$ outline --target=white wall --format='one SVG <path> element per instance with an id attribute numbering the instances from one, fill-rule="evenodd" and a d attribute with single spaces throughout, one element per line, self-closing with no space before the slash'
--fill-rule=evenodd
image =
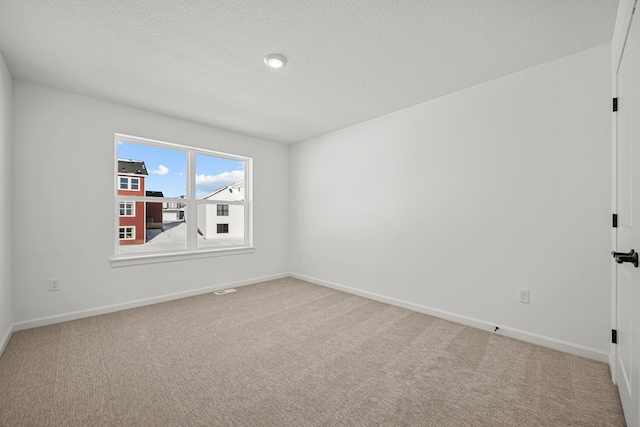
<path id="1" fill-rule="evenodd" d="M 610 46 L 604 45 L 292 146 L 290 158 L 291 246 L 292 272 L 322 282 L 326 282 L 511 328 L 593 349 L 606 358 L 610 336 L 609 247 L 611 169 L 610 152 Z M 517 288 L 531 289 L 531 303 L 527 305 L 516 302 Z"/>
<path id="2" fill-rule="evenodd" d="M 14 235 L 14 322 L 20 322 L 77 311 L 278 274 L 288 271 L 288 242 L 287 193 L 270 191 L 287 186 L 288 150 L 286 146 L 187 122 L 18 80 L 14 82 Z M 254 161 L 254 233 L 255 253 L 194 260 L 112 268 L 109 261 L 113 254 L 114 211 L 113 202 L 113 164 L 115 132 L 189 145 L 251 157 Z M 61 291 L 48 292 L 48 278 L 60 278 Z"/>
<path id="3" fill-rule="evenodd" d="M 10 331 L 13 316 L 12 303 L 12 261 L 11 244 L 12 216 L 11 212 L 12 198 L 12 182 L 11 175 L 12 165 L 11 160 L 12 154 L 12 78 L 0 53 L 0 197 L 3 207 L 0 211 L 0 354 Z"/>

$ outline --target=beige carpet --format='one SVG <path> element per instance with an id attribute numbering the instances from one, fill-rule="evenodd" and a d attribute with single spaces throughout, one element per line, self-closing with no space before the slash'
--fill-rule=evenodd
<path id="1" fill-rule="evenodd" d="M 0 360 L 0 426 L 456 426 L 624 426 L 620 403 L 605 364 L 550 350 L 334 290 L 289 278 L 238 288 L 238 292 L 221 296 L 210 294 L 15 333 Z"/>

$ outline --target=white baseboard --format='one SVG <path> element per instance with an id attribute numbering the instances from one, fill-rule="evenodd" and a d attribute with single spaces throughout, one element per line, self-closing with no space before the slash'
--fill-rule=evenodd
<path id="1" fill-rule="evenodd" d="M 278 274 L 260 277 L 201 288 L 179 292 L 148 298 L 89 309 L 29 320 L 13 323 L 13 331 L 17 331 L 69 321 L 89 317 L 110 313 L 143 306 L 199 295 L 233 287 L 239 287 L 282 278 L 291 276 L 287 272 Z"/>
<path id="2" fill-rule="evenodd" d="M 512 338 L 549 348 L 587 358 L 610 364 L 609 353 L 597 349 L 518 329 L 473 318 L 454 313 L 377 294 L 295 273 L 290 273 L 291 277 L 342 291 L 425 314 L 484 330 L 494 332 L 495 327 L 500 328 L 495 333 Z"/>
<path id="3" fill-rule="evenodd" d="M 616 368 L 617 370 L 616 359 L 617 356 L 616 351 L 615 344 L 611 344 L 611 349 L 609 354 L 608 355 L 608 360 L 610 371 L 612 382 L 612 383 L 617 385 L 616 376 Z"/>
<path id="4" fill-rule="evenodd" d="M 381 295 L 295 273 L 281 273 L 246 280 L 228 283 L 133 301 L 45 317 L 14 323 L 7 331 L 0 342 L 0 356 L 4 350 L 13 332 L 73 320 L 159 303 L 208 293 L 232 287 L 239 287 L 290 276 L 313 283 L 404 308 L 480 329 L 493 332 L 496 326 L 500 329 L 496 333 L 516 339 L 610 364 L 611 367 L 610 353 L 600 350 L 554 338 L 541 335 L 503 325 L 493 323 L 450 312 Z"/>
<path id="5" fill-rule="evenodd" d="M 1 357 L 10 339 L 12 334 L 15 329 L 13 324 L 10 324 L 6 332 L 0 341 L 0 355 Z"/>

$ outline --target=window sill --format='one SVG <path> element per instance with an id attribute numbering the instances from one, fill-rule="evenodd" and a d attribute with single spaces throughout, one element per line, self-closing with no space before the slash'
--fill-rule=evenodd
<path id="1" fill-rule="evenodd" d="M 129 256 L 122 256 L 111 258 L 111 267 L 121 267 L 157 263 L 161 263 L 174 261 L 198 259 L 223 256 L 246 254 L 255 252 L 255 247 L 251 246 L 245 246 L 237 248 L 230 248 L 210 250 L 202 250 L 187 252 L 174 252 L 158 253 Z"/>

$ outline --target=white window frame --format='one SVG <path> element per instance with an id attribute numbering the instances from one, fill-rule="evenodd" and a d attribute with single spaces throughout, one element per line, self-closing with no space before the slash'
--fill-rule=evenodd
<path id="1" fill-rule="evenodd" d="M 182 260 L 251 253 L 255 251 L 253 244 L 253 199 L 252 182 L 253 158 L 214 151 L 209 149 L 115 133 L 114 139 L 114 174 L 115 178 L 114 191 L 115 230 L 118 230 L 114 237 L 114 255 L 111 259 L 111 267 L 116 267 Z M 119 201 L 148 202 L 159 202 L 157 197 L 138 196 L 118 194 L 120 179 L 123 175 L 118 175 L 118 141 L 154 146 L 186 152 L 186 159 L 187 193 L 185 197 L 162 197 L 162 203 L 180 203 L 184 205 L 187 230 L 187 248 L 163 252 L 149 252 L 130 254 L 119 254 L 119 246 Z M 205 200 L 196 198 L 196 154 L 219 157 L 244 162 L 244 178 L 245 194 L 244 201 L 233 201 L 210 199 Z M 244 205 L 244 244 L 235 246 L 209 247 L 197 248 L 197 224 L 196 215 L 200 204 L 236 204 Z"/>
<path id="2" fill-rule="evenodd" d="M 135 217 L 136 215 L 136 202 L 134 201 L 126 201 L 120 200 L 118 206 L 119 216 L 122 217 Z M 129 216 L 127 213 L 127 205 L 131 205 L 131 213 Z M 121 204 L 124 204 L 124 214 L 120 214 L 121 208 L 122 210 Z"/>
<path id="3" fill-rule="evenodd" d="M 136 227 L 134 226 L 119 226 L 118 233 L 118 241 L 135 240 L 136 238 Z M 131 229 L 131 236 L 133 237 L 127 238 L 128 237 L 121 238 L 119 237 L 122 229 L 124 229 L 124 233 L 125 237 L 127 233 L 126 229 Z"/>
<path id="4" fill-rule="evenodd" d="M 117 180 L 118 190 L 123 191 L 140 191 L 140 179 L 139 177 L 135 177 L 125 176 L 119 175 Z M 138 184 L 138 188 L 133 190 L 132 185 L 132 180 L 136 180 Z M 126 189 L 125 187 L 121 187 L 121 180 L 122 180 L 126 178 L 127 182 Z"/>

